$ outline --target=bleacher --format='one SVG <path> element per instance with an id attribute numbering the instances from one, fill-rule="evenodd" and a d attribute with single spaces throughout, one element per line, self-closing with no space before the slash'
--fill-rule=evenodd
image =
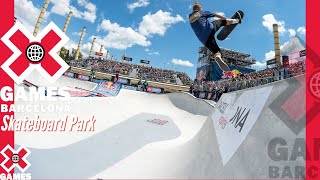
<path id="1" fill-rule="evenodd" d="M 72 61 L 70 62 L 70 66 L 81 68 L 89 70 L 93 69 L 98 72 L 113 74 L 118 72 L 122 75 L 127 76 L 132 75 L 136 76 L 133 78 L 141 79 L 158 82 L 165 83 L 177 84 L 176 78 L 178 77 L 184 85 L 190 85 L 192 82 L 191 78 L 185 73 L 181 72 L 163 69 L 151 67 L 152 66 L 144 66 L 136 64 L 123 63 L 111 60 L 88 59 L 82 59 L 84 60 Z"/>

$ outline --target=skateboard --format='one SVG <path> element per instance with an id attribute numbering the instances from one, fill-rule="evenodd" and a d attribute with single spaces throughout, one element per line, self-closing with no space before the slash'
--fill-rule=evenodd
<path id="1" fill-rule="evenodd" d="M 221 41 L 225 40 L 237 26 L 239 24 L 230 24 L 232 25 L 228 25 L 224 27 L 223 28 L 219 33 L 217 36 L 217 39 Z M 244 14 L 241 10 L 237 11 L 231 18 L 232 19 L 240 19 L 238 12 L 239 12 L 241 16 L 241 20 L 243 20 Z"/>

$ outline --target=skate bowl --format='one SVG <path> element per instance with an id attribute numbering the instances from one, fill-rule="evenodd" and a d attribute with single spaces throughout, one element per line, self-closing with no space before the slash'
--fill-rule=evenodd
<path id="1" fill-rule="evenodd" d="M 58 112 L 18 112 L 14 114 L 16 119 L 40 117 L 42 119 L 69 119 L 66 129 L 75 128 L 75 131 L 29 132 L 15 132 L 15 145 L 24 145 L 32 150 L 29 160 L 31 164 L 30 171 L 34 179 L 51 179 L 55 178 L 86 179 L 90 178 L 113 179 L 219 179 L 278 178 L 299 178 L 305 166 L 305 160 L 300 156 L 306 152 L 300 149 L 293 150 L 305 139 L 305 129 L 304 90 L 305 76 L 301 76 L 266 85 L 236 92 L 224 94 L 215 107 L 186 93 L 177 93 L 162 95 L 150 94 L 121 89 L 117 97 L 82 97 L 72 98 L 67 101 L 16 102 L 17 105 L 68 106 L 67 111 Z M 27 79 L 33 83 L 44 86 L 68 86 L 94 89 L 97 84 L 64 77 L 56 84 L 48 84 L 38 78 L 31 78 Z M 83 131 L 83 127 L 77 125 L 79 120 L 95 120 L 94 131 Z"/>

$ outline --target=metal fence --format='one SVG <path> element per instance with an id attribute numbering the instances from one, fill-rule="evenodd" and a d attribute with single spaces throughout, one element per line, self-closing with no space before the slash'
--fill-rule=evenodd
<path id="1" fill-rule="evenodd" d="M 274 76 L 257 79 L 239 81 L 235 81 L 231 79 L 218 81 L 211 86 L 205 85 L 197 88 L 192 92 L 196 97 L 201 98 L 200 94 L 202 94 L 203 99 L 218 101 L 222 94 L 225 93 L 237 91 L 246 89 L 250 88 L 264 85 L 292 77 L 301 75 L 305 73 L 305 71 L 300 71 L 300 72 L 292 74 L 288 74 L 284 77 L 285 76 Z M 208 95 L 211 94 L 210 96 Z"/>
<path id="2" fill-rule="evenodd" d="M 227 92 L 231 92 L 245 89 L 263 85 L 275 82 L 281 80 L 296 76 L 301 75 L 305 73 L 305 71 L 300 71 L 300 72 L 292 74 L 288 74 L 285 76 L 274 76 L 257 79 L 248 80 L 238 81 L 230 81 L 230 80 L 218 82 L 214 85 L 218 88 L 216 89 L 226 89 Z"/>

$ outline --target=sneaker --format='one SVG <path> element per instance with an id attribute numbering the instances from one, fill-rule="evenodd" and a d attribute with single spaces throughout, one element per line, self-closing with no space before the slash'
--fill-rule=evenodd
<path id="1" fill-rule="evenodd" d="M 226 72 L 231 70 L 230 69 L 228 65 L 224 62 L 220 56 L 217 56 L 215 59 L 215 60 L 220 68 L 222 70 Z"/>
<path id="2" fill-rule="evenodd" d="M 239 22 L 240 25 L 242 21 L 242 17 L 240 12 L 238 11 L 237 11 Z"/>

